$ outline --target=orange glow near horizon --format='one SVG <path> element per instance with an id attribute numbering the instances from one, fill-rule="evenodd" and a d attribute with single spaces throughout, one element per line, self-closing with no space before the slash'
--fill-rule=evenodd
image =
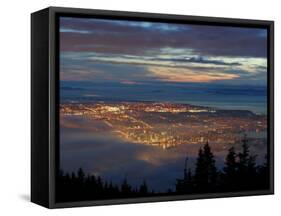
<path id="1" fill-rule="evenodd" d="M 239 75 L 235 74 L 227 74 L 220 72 L 210 72 L 208 73 L 204 72 L 204 74 L 203 74 L 199 72 L 195 72 L 188 69 L 182 68 L 176 68 L 156 67 L 149 67 L 149 71 L 155 76 L 160 79 L 165 81 L 178 82 L 206 82 L 204 83 L 215 81 L 226 80 L 230 80 L 234 79 L 239 78 Z"/>

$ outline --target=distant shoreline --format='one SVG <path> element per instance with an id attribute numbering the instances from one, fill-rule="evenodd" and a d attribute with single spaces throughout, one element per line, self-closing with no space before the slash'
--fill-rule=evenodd
<path id="1" fill-rule="evenodd" d="M 125 100 L 127 101 L 119 100 L 104 100 L 86 101 L 82 101 L 84 102 L 71 100 L 69 101 L 60 103 L 60 105 L 73 104 L 73 105 L 84 104 L 90 105 L 97 104 L 126 104 L 137 103 L 161 105 L 166 105 L 183 106 L 187 106 L 200 109 L 215 110 L 216 112 L 225 113 L 237 113 L 237 112 L 255 116 L 267 116 L 267 114 L 265 113 L 257 113 L 250 110 L 242 109 L 226 109 L 215 107 L 198 105 L 186 103 L 182 103 L 168 102 L 149 101 L 133 100 Z"/>

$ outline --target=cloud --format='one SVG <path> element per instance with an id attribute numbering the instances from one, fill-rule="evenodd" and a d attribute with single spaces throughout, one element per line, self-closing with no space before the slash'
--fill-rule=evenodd
<path id="1" fill-rule="evenodd" d="M 189 62 L 198 63 L 219 65 L 223 65 L 236 66 L 241 65 L 241 63 L 235 62 L 231 62 L 229 63 L 222 60 L 210 60 L 200 56 L 198 57 L 193 57 L 186 59 L 178 59 L 177 61 Z"/>
<path id="2" fill-rule="evenodd" d="M 193 82 L 225 82 L 232 81 L 244 83 L 250 80 L 256 83 L 263 83 L 267 72 L 266 48 L 267 34 L 265 29 L 216 26 L 173 24 L 165 23 L 131 21 L 76 18 L 61 18 L 60 34 L 61 38 L 61 66 L 62 80 L 87 80 L 127 82 L 139 82 L 151 79 L 161 81 L 180 81 L 189 80 Z"/>
<path id="3" fill-rule="evenodd" d="M 99 132 L 92 130 L 97 126 L 86 119 L 73 119 L 69 120 L 65 118 L 61 120 L 61 136 L 60 153 L 61 155 L 60 168 L 69 172 L 78 170 L 80 166 L 87 172 L 102 176 L 102 178 L 115 183 L 120 184 L 125 176 L 131 184 L 138 187 L 145 178 L 149 186 L 155 190 L 160 190 L 165 191 L 170 187 L 174 187 L 175 181 L 182 173 L 182 164 L 185 156 L 184 152 L 165 151 L 156 147 L 152 147 L 140 144 L 125 142 L 112 135 L 108 132 Z"/>
<path id="4" fill-rule="evenodd" d="M 60 24 L 61 29 L 70 29 L 73 31 L 63 31 L 60 33 L 61 37 L 61 49 L 64 51 L 91 51 L 107 53 L 134 54 L 143 54 L 150 50 L 158 50 L 164 47 L 192 49 L 195 54 L 202 55 L 231 56 L 267 57 L 266 46 L 267 46 L 266 33 L 266 29 L 234 27 L 213 26 L 182 24 L 157 23 L 147 22 L 129 21 L 76 18 L 61 18 Z"/>
<path id="5" fill-rule="evenodd" d="M 150 67 L 149 70 L 152 74 L 152 76 L 154 76 L 159 77 L 157 78 L 164 81 L 175 82 L 195 82 L 201 83 L 226 80 L 232 80 L 240 77 L 236 74 L 235 73 L 231 74 L 227 74 L 220 72 L 208 72 L 210 73 L 202 72 L 195 72 L 189 69 L 172 68 L 158 67 Z"/>
<path id="6" fill-rule="evenodd" d="M 190 144 L 181 146 L 178 149 L 164 150 L 162 148 L 149 146 L 148 145 L 132 143 L 122 140 L 104 129 L 97 131 L 96 129 L 103 123 L 88 118 L 74 117 L 62 117 L 60 123 L 61 127 L 60 144 L 60 169 L 68 172 L 77 171 L 81 166 L 87 174 L 88 173 L 99 175 L 104 179 L 120 185 L 125 176 L 131 185 L 135 186 L 139 186 L 145 179 L 150 189 L 163 192 L 170 188 L 174 189 L 176 179 L 182 177 L 184 161 L 188 152 L 189 162 L 188 167 L 193 169 L 196 162 L 199 146 Z"/>
<path id="7" fill-rule="evenodd" d="M 267 68 L 267 61 L 262 58 L 221 57 L 185 55 L 181 55 L 179 50 L 172 50 L 173 53 L 179 53 L 179 55 L 165 54 L 167 55 L 160 54 L 156 56 L 152 55 L 139 56 L 135 55 L 122 55 L 87 52 L 63 52 L 61 55 L 61 80 L 92 81 L 111 81 L 133 83 L 141 83 L 148 80 L 161 81 L 184 82 L 188 80 L 190 82 L 224 82 L 229 80 L 237 83 L 251 80 L 256 83 L 262 83 L 266 80 Z M 260 78 L 264 80 L 259 81 Z"/>
<path id="8" fill-rule="evenodd" d="M 238 66 L 242 64 L 238 62 L 235 62 L 235 59 L 230 62 L 227 62 L 222 59 L 224 58 L 211 59 L 207 57 L 190 55 L 192 56 L 191 57 L 187 56 L 187 55 L 183 57 L 182 56 L 166 57 L 156 57 L 152 55 L 151 56 L 147 55 L 143 56 L 129 55 L 121 55 L 113 54 L 115 55 L 103 54 L 98 54 L 92 53 L 92 56 L 88 56 L 88 59 L 99 62 L 120 63 L 123 64 L 146 65 L 170 66 L 173 67 L 177 66 L 182 67 L 189 67 L 195 64 L 189 64 L 192 63 L 197 63 L 194 65 L 197 65 L 203 67 L 207 65 L 208 67 L 221 66 Z"/>
<path id="9" fill-rule="evenodd" d="M 88 173 L 99 175 L 104 179 L 120 185 L 123 179 L 127 176 L 129 183 L 135 186 L 139 186 L 145 178 L 149 188 L 156 190 L 166 191 L 169 187 L 174 189 L 176 179 L 183 176 L 184 161 L 188 154 L 188 168 L 194 169 L 198 152 L 200 145 L 196 144 L 180 145 L 177 149 L 164 150 L 161 148 L 127 142 L 118 138 L 101 126 L 102 122 L 88 118 L 78 117 L 62 117 L 60 123 L 60 168 L 68 172 L 77 171 L 81 166 L 87 174 Z M 212 149 L 216 156 L 216 162 L 218 167 L 222 166 L 227 151 L 224 146 L 211 144 Z M 258 150 L 256 146 L 252 148 L 262 156 L 264 153 L 264 148 Z"/>

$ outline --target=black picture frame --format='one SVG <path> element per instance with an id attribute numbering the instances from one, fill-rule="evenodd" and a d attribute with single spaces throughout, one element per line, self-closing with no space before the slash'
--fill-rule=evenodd
<path id="1" fill-rule="evenodd" d="M 31 15 L 31 201 L 48 208 L 56 208 L 103 205 L 168 201 L 213 198 L 230 197 L 274 194 L 274 86 L 274 21 L 236 19 L 193 16 L 146 13 L 99 10 L 70 8 L 50 7 L 36 12 Z M 232 26 L 259 27 L 266 28 L 268 32 L 267 47 L 268 70 L 267 84 L 268 92 L 267 96 L 268 124 L 268 150 L 270 170 L 270 189 L 261 191 L 251 191 L 220 193 L 183 195 L 118 199 L 110 200 L 86 201 L 57 203 L 55 198 L 56 184 L 55 178 L 58 172 L 59 162 L 59 116 L 58 112 L 59 108 L 59 62 L 58 17 L 62 15 L 74 17 L 89 17 L 131 20 L 153 21 L 175 23 L 204 24 L 223 26 Z"/>

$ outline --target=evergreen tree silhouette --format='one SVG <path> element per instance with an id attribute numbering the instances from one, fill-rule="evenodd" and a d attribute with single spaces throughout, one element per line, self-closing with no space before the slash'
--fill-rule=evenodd
<path id="1" fill-rule="evenodd" d="M 266 161 L 262 165 L 257 168 L 257 173 L 258 171 L 259 178 L 257 178 L 257 183 L 259 188 L 264 189 L 268 189 L 270 185 L 269 178 L 269 167 L 268 163 L 269 165 L 268 159 L 269 161 L 267 154 L 266 154 L 264 158 L 265 160 Z"/>
<path id="2" fill-rule="evenodd" d="M 240 190 L 251 189 L 255 188 L 256 186 L 257 169 L 256 164 L 256 155 L 251 155 L 250 153 L 248 141 L 248 140 L 245 134 L 242 140 L 242 150 L 243 151 L 238 154 L 238 169 L 237 174 L 239 178 L 237 179 L 237 183 L 239 187 Z"/>
<path id="3" fill-rule="evenodd" d="M 121 187 L 121 191 L 124 195 L 128 195 L 132 192 L 132 188 L 128 183 L 126 178 L 125 178 L 122 183 Z"/>
<path id="4" fill-rule="evenodd" d="M 144 195 L 148 193 L 148 189 L 146 181 L 144 180 L 142 184 L 140 185 L 139 192 L 140 194 Z"/>
<path id="5" fill-rule="evenodd" d="M 77 172 L 78 176 L 77 174 L 79 182 L 83 183 L 82 182 L 84 181 L 85 175 L 85 174 L 82 168 L 79 168 L 78 170 L 78 174 Z"/>
<path id="6" fill-rule="evenodd" d="M 110 181 L 111 182 L 104 181 L 100 176 L 96 176 L 88 174 L 86 175 L 82 168 L 79 168 L 77 172 L 72 172 L 71 175 L 62 171 L 58 172 L 57 180 L 56 201 L 60 202 L 73 201 L 91 200 L 102 199 L 123 198 L 136 197 L 146 196 L 150 196 L 154 194 L 154 192 L 149 192 L 146 181 L 144 180 L 140 187 L 136 187 L 132 190 L 132 186 L 128 183 L 126 177 L 119 188 L 118 185 L 114 184 Z"/>
<path id="7" fill-rule="evenodd" d="M 194 191 L 193 178 L 192 173 L 190 167 L 187 172 L 187 167 L 188 157 L 186 157 L 184 167 L 184 178 L 182 179 L 177 179 L 176 187 L 176 191 L 179 193 L 192 193 Z"/>
<path id="8" fill-rule="evenodd" d="M 233 146 L 228 151 L 228 153 L 225 159 L 225 165 L 223 169 L 224 173 L 223 179 L 222 186 L 230 190 L 236 189 L 237 181 L 237 176 L 238 166 L 237 159 L 237 155 Z"/>
<path id="9" fill-rule="evenodd" d="M 197 163 L 196 161 L 195 177 L 196 185 L 204 184 L 204 182 L 205 182 L 207 178 L 206 175 L 206 171 L 205 160 L 202 148 L 201 146 L 198 153 Z"/>
<path id="10" fill-rule="evenodd" d="M 244 137 L 242 141 L 242 152 L 238 154 L 239 160 L 239 169 L 241 172 L 247 169 L 248 164 L 250 155 L 249 154 L 249 148 L 248 141 L 246 135 L 244 135 Z"/>
<path id="11" fill-rule="evenodd" d="M 217 170 L 216 168 L 214 156 L 212 152 L 208 142 L 203 146 L 205 147 L 199 149 L 198 156 L 196 164 L 195 173 L 194 180 L 195 178 L 195 186 L 197 191 L 202 192 L 209 192 L 214 190 L 216 186 L 217 174 Z"/>

